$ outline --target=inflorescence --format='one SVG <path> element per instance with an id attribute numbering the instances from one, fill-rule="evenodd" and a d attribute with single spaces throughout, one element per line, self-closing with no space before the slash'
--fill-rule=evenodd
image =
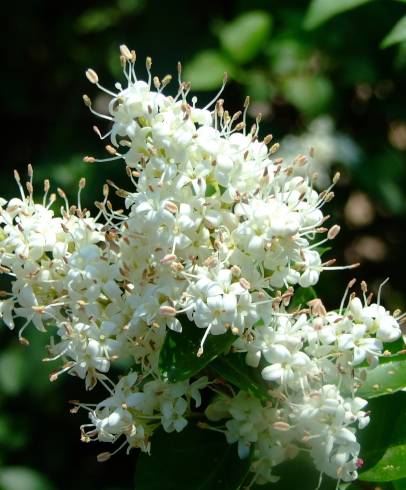
<path id="1" fill-rule="evenodd" d="M 184 430 L 191 410 L 200 407 L 202 389 L 216 393 L 206 412 L 205 424 L 224 433 L 229 443 L 238 442 L 238 456 L 247 457 L 253 447 L 253 483 L 275 482 L 274 466 L 303 452 L 309 452 L 319 472 L 343 481 L 355 480 L 360 462 L 356 430 L 368 424 L 367 402 L 356 395 L 369 367 L 375 367 L 386 343 L 399 339 L 401 315 L 393 316 L 369 295 L 363 282 L 361 299 L 347 289 L 339 309 L 328 312 L 319 298 L 300 308 L 288 308 L 296 287 L 309 288 L 318 282 L 321 271 L 339 269 L 332 260 L 322 260 L 322 245 L 336 237 L 340 230 L 339 225 L 325 226 L 327 219 L 321 208 L 334 197 L 332 189 L 340 176 L 335 176 L 330 187 L 321 192 L 316 191 L 308 157 L 300 155 L 288 162 L 276 156 L 279 147 L 270 134 L 259 140 L 260 115 L 250 128 L 247 124 L 248 97 L 242 111 L 230 115 L 221 96 L 226 80 L 215 98 L 203 108 L 197 107 L 197 97 L 189 99 L 190 83 L 181 80 L 182 68 L 178 63 L 178 90 L 175 97 L 163 94 L 172 77 L 168 75 L 161 80 L 151 74 L 151 58 L 146 59 L 147 81 L 138 80 L 135 70 L 136 53 L 121 45 L 121 61 L 127 85 L 116 84 L 113 92 L 101 86 L 95 70 L 86 71 L 87 79 L 111 97 L 108 115 L 96 113 L 87 94 L 82 98 L 92 113 L 109 122 L 110 128 L 105 135 L 94 125 L 95 134 L 107 141 L 108 158 L 84 157 L 86 162 L 123 160 L 133 189 L 124 190 L 107 180 L 94 218 L 80 203 L 86 180 L 80 180 L 76 205 L 71 205 L 62 189 L 57 190 L 62 203 L 58 216 L 52 211 L 58 198 L 45 180 L 43 203 L 34 202 L 31 165 L 25 187 L 16 171 L 15 176 L 21 196 L 7 201 L 0 199 L 0 270 L 11 277 L 11 292 L 2 292 L 0 315 L 11 330 L 17 318 L 24 320 L 18 334 L 21 343 L 28 343 L 23 334 L 28 325 L 53 334 L 47 361 L 62 360 L 62 366 L 50 376 L 53 381 L 66 371 L 85 380 L 87 390 L 101 383 L 109 396 L 95 406 L 75 401 L 73 410 L 87 409 L 90 422 L 82 426 L 82 440 L 117 443 L 120 448 L 150 450 L 150 437 L 160 424 L 167 432 Z M 269 384 L 269 399 L 265 402 L 244 392 L 220 391 L 207 376 L 172 384 L 163 379 L 158 366 L 159 354 L 169 328 L 181 335 L 183 314 L 202 332 L 197 357 L 203 354 L 208 335 L 235 334 L 232 352 L 245 353 L 247 365 L 261 369 L 262 378 Z M 134 369 L 115 380 L 109 370 L 120 359 L 130 359 Z M 108 195 L 113 191 L 124 200 L 124 209 L 114 209 Z M 107 460 L 113 453 L 100 453 L 99 461 Z"/>

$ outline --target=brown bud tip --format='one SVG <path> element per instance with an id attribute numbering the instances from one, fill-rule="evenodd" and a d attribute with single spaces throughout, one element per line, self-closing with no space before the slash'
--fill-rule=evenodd
<path id="1" fill-rule="evenodd" d="M 149 71 L 152 66 L 152 59 L 151 57 L 147 57 L 146 60 L 146 66 Z"/>
<path id="2" fill-rule="evenodd" d="M 96 84 L 97 84 L 99 80 L 97 74 L 93 69 L 89 68 L 85 73 L 87 78 L 91 83 Z"/>
<path id="3" fill-rule="evenodd" d="M 79 188 L 82 189 L 86 186 L 86 179 L 82 177 L 79 182 Z"/>
<path id="4" fill-rule="evenodd" d="M 33 168 L 31 164 L 29 163 L 27 167 L 28 175 L 30 177 L 34 176 L 33 175 Z"/>

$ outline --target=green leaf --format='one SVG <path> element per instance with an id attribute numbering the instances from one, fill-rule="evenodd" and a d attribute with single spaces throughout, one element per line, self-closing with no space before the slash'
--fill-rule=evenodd
<path id="1" fill-rule="evenodd" d="M 53 490 L 54 488 L 44 476 L 29 468 L 17 466 L 11 466 L 9 467 L 0 468 L 0 488 L 3 490 Z"/>
<path id="2" fill-rule="evenodd" d="M 368 372 L 366 380 L 357 393 L 358 396 L 368 399 L 390 394 L 400 390 L 406 387 L 406 360 L 400 361 L 386 362 Z"/>
<path id="3" fill-rule="evenodd" d="M 184 73 L 184 79 L 191 82 L 194 90 L 199 90 L 203 91 L 216 89 L 221 85 L 225 72 L 232 76 L 235 71 L 233 64 L 229 61 L 219 52 L 212 50 L 206 50 L 199 53 L 185 66 Z"/>
<path id="4" fill-rule="evenodd" d="M 320 477 L 320 473 L 316 468 L 308 455 L 302 454 L 293 460 L 289 460 L 276 466 L 272 471 L 275 476 L 279 476 L 280 480 L 276 482 L 263 485 L 253 485 L 249 490 L 314 490 L 317 488 L 320 490 L 337 490 L 337 481 L 324 475 L 321 486 L 318 487 L 318 482 Z"/>
<path id="5" fill-rule="evenodd" d="M 334 93 L 331 80 L 321 75 L 316 75 L 312 76 L 305 74 L 301 74 L 287 78 L 282 85 L 282 90 L 284 98 L 291 104 L 301 111 L 311 116 L 315 116 L 326 111 L 333 97 Z"/>
<path id="6" fill-rule="evenodd" d="M 303 288 L 305 287 L 299 287 L 296 289 L 290 304 L 290 310 L 292 311 L 302 307 L 306 307 L 308 301 L 317 298 L 317 294 L 313 287 Z"/>
<path id="7" fill-rule="evenodd" d="M 197 355 L 201 340 L 204 334 L 205 330 L 197 327 L 184 316 L 180 318 L 183 331 L 180 333 L 169 331 L 167 335 L 163 346 L 160 353 L 159 368 L 164 378 L 173 383 L 185 380 L 196 374 L 218 356 L 228 350 L 228 349 L 235 340 L 235 336 L 229 331 L 221 335 L 209 335 L 204 344 L 204 353 L 199 358 Z"/>
<path id="8" fill-rule="evenodd" d="M 365 472 L 376 465 L 394 439 L 395 421 L 398 420 L 406 401 L 406 393 L 399 392 L 389 397 L 380 397 L 369 400 L 367 409 L 371 414 L 371 418 L 370 422 L 365 429 L 359 431 L 357 437 L 361 446 L 361 451 L 360 456 L 364 462 L 364 464 L 361 470 Z"/>
<path id="9" fill-rule="evenodd" d="M 26 364 L 24 360 L 22 349 L 17 349 L 12 347 L 4 352 L 0 356 L 0 392 L 2 392 L 9 396 L 17 395 L 22 390 L 27 379 L 26 372 Z"/>
<path id="10" fill-rule="evenodd" d="M 371 2 L 373 0 L 312 0 L 305 16 L 304 26 L 307 30 L 311 30 L 321 25 L 330 19 L 343 12 L 350 10 L 367 3 Z"/>
<path id="11" fill-rule="evenodd" d="M 245 355 L 243 354 L 230 353 L 229 355 L 217 358 L 210 366 L 221 376 L 241 390 L 248 392 L 251 395 L 264 401 L 269 400 L 268 389 L 268 385 L 263 379 L 260 374 L 260 370 L 249 366 L 245 362 Z"/>
<path id="12" fill-rule="evenodd" d="M 401 445 L 392 446 L 388 448 L 380 461 L 373 467 L 369 470 L 360 474 L 359 479 L 364 481 L 385 482 L 406 478 L 406 443 Z"/>
<path id="13" fill-rule="evenodd" d="M 383 40 L 381 44 L 382 49 L 404 41 L 406 40 L 406 16 L 403 16 L 395 25 L 389 33 Z"/>
<path id="14" fill-rule="evenodd" d="M 235 61 L 239 63 L 245 63 L 252 60 L 260 51 L 264 45 L 270 33 L 272 24 L 272 19 L 268 12 L 261 11 L 250 11 L 241 15 L 225 26 L 220 33 L 220 43 L 225 52 Z"/>
<path id="15" fill-rule="evenodd" d="M 250 458 L 240 460 L 237 455 L 237 446 L 228 444 L 224 435 L 217 432 L 199 429 L 190 425 L 179 434 L 169 434 L 159 431 L 153 436 L 151 443 L 151 457 L 144 453 L 140 455 L 137 463 L 135 484 L 135 490 L 237 490 L 249 472 Z"/>
<path id="16" fill-rule="evenodd" d="M 361 456 L 366 461 L 366 468 L 360 475 L 360 480 L 382 482 L 401 479 L 406 477 L 406 406 L 405 402 L 406 396 L 404 392 L 400 392 L 391 397 L 386 397 L 374 400 L 369 403 L 369 408 L 372 413 L 371 423 L 365 430 L 360 432 Z"/>

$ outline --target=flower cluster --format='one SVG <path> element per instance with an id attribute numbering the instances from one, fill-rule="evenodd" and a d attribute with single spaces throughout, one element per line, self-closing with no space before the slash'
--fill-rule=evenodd
<path id="1" fill-rule="evenodd" d="M 296 135 L 289 134 L 282 139 L 281 144 L 281 153 L 285 161 L 289 161 L 295 158 L 297 154 L 304 152 L 309 152 L 313 155 L 302 168 L 301 175 L 311 172 L 317 173 L 317 178 L 315 184 L 315 188 L 322 188 L 329 185 L 331 178 L 331 168 L 334 164 L 339 163 L 350 167 L 356 165 L 360 159 L 360 148 L 355 144 L 353 140 L 346 135 L 340 133 L 335 129 L 333 120 L 327 115 L 317 117 L 311 122 L 303 133 Z"/>
<path id="2" fill-rule="evenodd" d="M 127 85 L 116 84 L 116 93 L 102 87 L 94 69 L 86 70 L 87 79 L 111 97 L 107 114 L 97 114 L 88 95 L 83 98 L 90 111 L 111 123 L 105 135 L 95 126 L 94 130 L 101 139 L 109 138 L 107 161 L 124 159 L 132 190 L 124 190 L 107 180 L 95 216 L 81 206 L 81 194 L 87 182 L 80 180 L 76 205 L 70 204 L 63 190 L 57 190 L 62 203 L 59 216 L 54 213 L 57 194 L 50 193 L 50 183 L 45 180 L 42 204 L 33 201 L 33 170 L 29 165 L 26 186 L 15 171 L 20 197 L 0 202 L 0 271 L 11 277 L 11 293 L 2 292 L 0 316 L 11 329 L 18 324 L 20 342 L 29 343 L 22 334 L 30 324 L 53 335 L 46 361 L 62 360 L 62 366 L 50 376 L 53 381 L 64 371 L 83 379 L 88 390 L 102 383 L 109 397 L 95 405 L 76 402 L 73 410 L 87 409 L 91 423 L 82 426 L 83 441 L 121 442 L 120 448 L 150 450 L 150 437 L 160 424 L 166 432 L 182 431 L 192 410 L 202 404 L 200 391 L 213 388 L 207 376 L 170 384 L 159 368 L 159 356 L 169 330 L 182 334 L 182 314 L 201 331 L 200 343 L 193 355 L 202 356 L 209 335 L 235 335 L 232 352 L 245 352 L 248 365 L 260 368 L 269 389 L 266 403 L 241 391 L 231 398 L 223 392 L 206 410 L 209 420 L 228 418 L 224 430 L 229 443 L 238 442 L 239 457 L 246 457 L 254 444 L 253 470 L 256 483 L 276 480 L 271 468 L 307 448 L 320 472 L 346 481 L 355 478 L 359 448 L 355 435 L 355 424 L 362 428 L 369 419 L 363 409 L 366 402 L 355 396 L 365 362 L 374 367 L 383 350 L 383 343 L 394 341 L 400 336 L 399 322 L 377 303 L 351 296 L 348 305 L 344 296 L 339 312 L 326 312 L 320 300 L 309 302 L 310 309 L 292 311 L 288 306 L 297 285 L 306 288 L 317 284 L 321 271 L 335 269 L 334 260 L 322 261 L 320 246 L 339 234 L 338 224 L 326 229 L 322 206 L 331 199 L 338 174 L 330 187 L 320 193 L 313 188 L 314 177 L 307 172 L 307 157 L 300 155 L 287 161 L 275 156 L 279 146 L 269 135 L 259 140 L 260 117 L 247 129 L 248 97 L 243 111 L 230 115 L 220 97 L 225 85 L 207 106 L 199 109 L 195 96 L 188 102 L 190 84 L 181 80 L 182 68 L 178 64 L 178 93 L 173 97 L 162 92 L 172 79 L 169 75 L 160 80 L 151 76 L 151 58 L 146 58 L 147 81 L 138 80 L 135 71 L 136 53 L 121 45 L 121 60 Z M 133 367 L 119 378 L 111 368 L 118 359 Z M 125 209 L 115 210 L 109 198 L 112 190 L 124 200 Z M 101 160 L 88 156 L 84 160 L 90 164 Z M 104 461 L 113 453 L 101 453 L 99 460 Z"/>
<path id="3" fill-rule="evenodd" d="M 310 310 L 289 314 L 279 310 L 270 318 L 268 323 L 256 326 L 246 337 L 240 337 L 235 343 L 235 351 L 246 352 L 246 363 L 254 367 L 261 365 L 262 378 L 272 385 L 272 396 L 277 402 L 273 408 L 262 408 L 258 401 L 242 395 L 227 401 L 219 400 L 208 410 L 208 416 L 220 406 L 227 409 L 232 418 L 226 425 L 226 435 L 231 440 L 238 440 L 245 454 L 252 442 L 258 442 L 253 468 L 257 475 L 258 482 L 272 481 L 271 474 L 266 477 L 272 466 L 291 458 L 302 450 L 309 450 L 315 465 L 321 472 L 344 481 L 350 481 L 356 478 L 359 461 L 358 457 L 360 448 L 355 435 L 356 428 L 363 428 L 369 423 L 369 417 L 363 409 L 368 402 L 356 396 L 356 392 L 366 374 L 366 369 L 377 365 L 379 357 L 383 355 L 384 342 L 392 342 L 401 337 L 399 322 L 378 303 L 373 303 L 366 296 L 366 284 L 362 283 L 364 294 L 363 302 L 353 295 L 345 306 L 346 295 L 338 311 L 327 312 L 319 298 L 309 301 Z M 249 408 L 252 404 L 256 405 L 255 409 Z"/>

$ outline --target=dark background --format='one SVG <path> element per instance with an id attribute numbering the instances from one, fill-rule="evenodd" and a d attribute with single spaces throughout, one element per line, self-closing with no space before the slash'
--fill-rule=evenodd
<path id="1" fill-rule="evenodd" d="M 111 87 L 120 76 L 117 48 L 122 42 L 137 50 L 138 73 L 144 76 L 145 56 L 153 56 L 153 72 L 162 78 L 167 73 L 175 74 L 178 59 L 185 64 L 185 77 L 191 79 L 201 102 L 209 100 L 226 69 L 231 77 L 225 93 L 226 105 L 232 112 L 239 110 L 247 93 L 253 100 L 251 116 L 263 112 L 262 137 L 271 131 L 279 142 L 287 134 L 305 134 L 313 121 L 326 116 L 332 125 L 326 145 L 335 147 L 324 172 L 342 171 L 342 178 L 327 212 L 343 227 L 329 255 L 342 264 L 361 261 L 356 276 L 367 281 L 374 290 L 388 275 L 391 280 L 383 292 L 387 308 L 406 306 L 404 279 L 406 151 L 406 43 L 398 43 L 383 50 L 380 42 L 406 12 L 406 4 L 399 1 L 375 1 L 342 13 L 317 26 L 306 17 L 310 1 L 291 0 L 284 2 L 252 1 L 168 2 L 148 0 L 74 1 L 62 3 L 48 0 L 15 1 L 4 14 L 0 35 L 2 73 L 1 83 L 2 143 L 0 174 L 1 195 L 8 199 L 16 193 L 11 174 L 14 167 L 24 174 L 28 161 L 33 164 L 39 197 L 43 178 L 50 178 L 55 189 L 59 185 L 74 198 L 79 178 L 86 175 L 88 184 L 83 198 L 89 207 L 101 194 L 101 186 L 107 177 L 126 185 L 125 170 L 121 163 L 89 165 L 82 162 L 84 154 L 104 156 L 103 146 L 90 128 L 97 122 L 82 104 L 81 95 L 87 92 L 102 111 L 107 101 L 87 82 L 83 72 L 90 66 L 97 70 L 103 84 Z M 2 327 L 0 337 L 0 489 L 9 490 L 93 489 L 120 490 L 133 488 L 136 453 L 121 454 L 104 464 L 96 463 L 96 454 L 109 448 L 101 444 L 85 445 L 79 441 L 79 425 L 86 422 L 86 414 L 69 415 L 68 399 L 98 400 L 105 394 L 85 393 L 80 381 L 67 377 L 50 385 L 47 373 L 52 369 L 40 362 L 48 338 L 32 330 L 30 347 L 24 347 Z M 353 272 L 325 272 L 317 288 L 329 307 L 336 306 Z M 344 138 L 351 151 L 349 156 L 335 142 Z M 307 139 L 298 151 L 308 153 Z"/>

